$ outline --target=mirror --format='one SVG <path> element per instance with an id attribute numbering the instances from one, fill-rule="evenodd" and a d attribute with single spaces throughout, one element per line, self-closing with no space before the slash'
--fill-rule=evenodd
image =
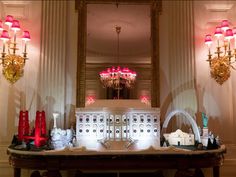
<path id="1" fill-rule="evenodd" d="M 114 90 L 108 89 L 104 89 L 101 84 L 99 78 L 99 72 L 109 67 L 114 66 L 128 67 L 137 72 L 137 80 L 133 89 L 122 89 L 121 94 L 122 98 L 137 99 L 143 94 L 144 95 L 151 96 L 151 107 L 159 107 L 160 102 L 159 99 L 160 95 L 159 82 L 159 64 L 158 25 L 161 2 L 159 1 L 145 0 L 119 0 L 121 1 L 113 0 L 104 1 L 100 0 L 76 0 L 76 6 L 78 10 L 78 47 L 77 78 L 76 107 L 85 107 L 86 96 L 93 96 L 99 99 L 106 99 L 113 98 L 116 93 Z M 116 25 L 121 27 L 121 31 L 119 35 L 119 42 L 117 42 L 117 35 L 115 29 Z M 118 44 L 120 46 L 117 51 Z"/>

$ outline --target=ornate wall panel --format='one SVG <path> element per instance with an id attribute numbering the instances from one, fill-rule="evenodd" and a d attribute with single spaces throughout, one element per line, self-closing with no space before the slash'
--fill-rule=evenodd
<path id="1" fill-rule="evenodd" d="M 29 18 L 29 9 L 31 2 L 29 1 L 1 1 L 2 8 L 1 12 L 1 16 L 4 17 L 7 15 L 11 14 L 14 18 L 20 19 L 24 19 Z"/>

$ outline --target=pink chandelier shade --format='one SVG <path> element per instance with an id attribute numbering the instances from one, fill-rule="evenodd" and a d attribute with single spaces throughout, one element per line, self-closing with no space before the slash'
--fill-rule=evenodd
<path id="1" fill-rule="evenodd" d="M 116 89 L 120 89 L 121 86 L 122 88 L 122 84 L 127 88 L 132 88 L 132 85 L 133 87 L 137 75 L 135 71 L 133 71 L 126 67 L 122 68 L 119 66 L 115 67 L 113 66 L 110 68 L 105 69 L 107 70 L 102 71 L 99 73 L 101 82 L 103 83 L 104 87 L 110 87 Z"/>
<path id="2" fill-rule="evenodd" d="M 20 29 L 20 24 L 18 20 L 13 20 L 13 22 L 11 28 L 11 29 L 15 31 L 19 31 Z"/>
<path id="3" fill-rule="evenodd" d="M 11 26 L 13 22 L 13 16 L 9 15 L 8 14 L 5 20 L 5 24 L 9 26 Z"/>
<path id="4" fill-rule="evenodd" d="M 119 100 L 119 93 L 122 88 L 124 88 L 124 87 L 129 89 L 133 87 L 136 79 L 137 73 L 134 71 L 133 71 L 127 67 L 121 67 L 118 65 L 117 67 L 113 66 L 104 70 L 99 73 L 101 84 L 106 88 L 112 88 L 117 90 L 117 97 Z M 116 25 L 117 41 L 117 63 L 119 63 L 119 35 L 121 31 L 121 27 L 117 26 Z"/>
<path id="5" fill-rule="evenodd" d="M 7 30 L 3 30 L 1 35 L 0 38 L 0 39 L 4 41 L 4 42 L 9 40 L 10 38 Z"/>
<path id="6" fill-rule="evenodd" d="M 205 44 L 209 46 L 212 44 L 212 38 L 210 34 L 207 34 L 205 37 Z"/>
<path id="7" fill-rule="evenodd" d="M 235 27 L 231 29 L 230 30 L 229 21 L 227 20 L 222 20 L 222 23 L 221 21 L 220 26 L 216 26 L 214 34 L 214 37 L 218 38 L 217 39 L 218 46 L 220 41 L 219 41 L 222 36 L 223 38 L 221 39 L 224 39 L 228 41 L 229 41 L 234 38 L 236 39 L 236 27 Z M 210 34 L 206 34 L 208 35 L 205 35 L 205 44 L 209 46 L 213 43 L 212 36 Z"/>
<path id="8" fill-rule="evenodd" d="M 229 29 L 229 24 L 228 20 L 222 20 L 221 24 L 221 28 L 223 31 L 227 31 L 225 30 Z"/>
<path id="9" fill-rule="evenodd" d="M 232 29 L 227 29 L 225 34 L 225 38 L 228 40 L 234 39 L 233 38 L 233 34 L 234 36 Z"/>
<path id="10" fill-rule="evenodd" d="M 223 35 L 222 30 L 220 26 L 217 26 L 215 30 L 214 36 L 219 38 L 220 37 Z"/>
<path id="11" fill-rule="evenodd" d="M 26 42 L 26 41 L 30 41 L 31 37 L 30 39 L 30 35 L 29 31 L 24 31 L 23 33 L 22 40 Z"/>

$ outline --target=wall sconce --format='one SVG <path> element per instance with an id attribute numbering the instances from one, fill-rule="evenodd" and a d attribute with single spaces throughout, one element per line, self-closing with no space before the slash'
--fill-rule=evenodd
<path id="1" fill-rule="evenodd" d="M 20 25 L 18 20 L 13 19 L 13 16 L 9 15 L 8 14 L 5 20 L 5 25 L 8 26 L 6 31 L 3 27 L 3 23 L 0 19 L 0 38 L 2 41 L 2 45 L 1 62 L 3 69 L 3 74 L 6 79 L 11 83 L 13 84 L 14 83 L 23 76 L 24 70 L 25 61 L 27 58 L 27 42 L 30 41 L 30 36 L 29 31 L 24 31 L 23 34 L 22 39 L 23 43 L 24 43 L 22 56 L 16 54 L 16 50 L 20 50 L 17 47 L 17 34 L 20 30 Z"/>
<path id="2" fill-rule="evenodd" d="M 208 47 L 208 60 L 210 67 L 210 71 L 211 77 L 216 80 L 215 81 L 221 85 L 230 77 L 230 70 L 231 68 L 235 69 L 232 65 L 236 60 L 236 26 L 232 29 L 229 28 L 229 24 L 228 20 L 223 20 L 220 25 L 216 27 L 214 35 L 216 40 L 217 48 L 216 46 L 216 51 L 212 55 L 211 50 L 212 38 L 210 34 L 205 35 L 205 43 Z M 231 49 L 232 43 L 231 45 L 232 39 L 234 39 L 234 49 Z M 223 50 L 220 49 L 223 48 Z"/>

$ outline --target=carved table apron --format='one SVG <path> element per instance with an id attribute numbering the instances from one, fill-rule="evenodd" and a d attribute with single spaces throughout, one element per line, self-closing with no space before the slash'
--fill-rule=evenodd
<path id="1" fill-rule="evenodd" d="M 160 150 L 144 151 L 113 151 L 106 151 L 102 152 L 94 151 L 75 150 L 53 151 L 44 151 L 38 152 L 14 150 L 15 149 L 8 148 L 7 152 L 9 156 L 9 163 L 14 169 L 14 177 L 21 177 L 21 169 L 43 170 L 47 170 L 50 177 L 56 177 L 60 176 L 60 170 L 78 169 L 80 172 L 87 171 L 113 171 L 141 171 L 148 170 L 152 171 L 164 169 L 177 169 L 175 176 L 183 176 L 180 171 L 185 171 L 189 169 L 194 169 L 199 170 L 203 168 L 213 168 L 213 177 L 219 177 L 220 167 L 223 162 L 223 154 L 226 153 L 226 149 L 223 144 L 219 149 L 213 150 L 202 150 L 197 151 L 183 150 L 175 148 L 160 148 Z"/>

